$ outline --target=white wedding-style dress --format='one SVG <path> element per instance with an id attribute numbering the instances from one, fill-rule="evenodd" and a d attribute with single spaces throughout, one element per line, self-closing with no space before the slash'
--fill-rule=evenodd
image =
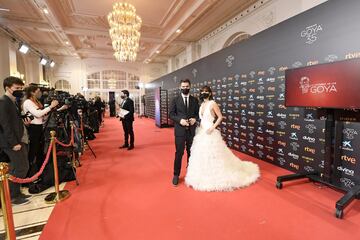
<path id="1" fill-rule="evenodd" d="M 259 177 L 260 173 L 258 165 L 247 161 L 243 161 L 236 157 L 228 147 L 222 138 L 220 131 L 216 129 L 209 134 L 205 132 L 213 125 L 215 118 L 211 111 L 212 104 L 217 104 L 212 100 L 206 104 L 202 104 L 199 111 L 199 114 L 201 121 L 200 127 L 197 128 L 191 149 L 191 155 L 189 159 L 189 163 L 185 179 L 186 185 L 191 187 L 196 190 L 201 191 L 231 191 L 235 189 L 248 186 L 256 181 Z"/>

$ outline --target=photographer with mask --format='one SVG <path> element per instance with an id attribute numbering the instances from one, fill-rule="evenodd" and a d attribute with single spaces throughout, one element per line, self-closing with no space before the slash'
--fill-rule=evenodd
<path id="1" fill-rule="evenodd" d="M 21 79 L 14 77 L 9 77 L 3 80 L 3 86 L 6 94 L 0 98 L 0 147 L 6 154 L 10 160 L 10 174 L 16 177 L 25 178 L 29 168 L 28 157 L 28 135 L 24 123 L 29 124 L 30 122 L 26 117 L 23 121 L 21 114 L 20 107 L 16 101 L 16 99 L 21 99 L 23 95 L 23 88 L 24 84 Z M 18 205 L 23 205 L 29 203 L 28 199 L 32 195 L 26 195 L 21 192 L 20 187 L 22 185 L 9 181 L 12 203 Z"/>
<path id="2" fill-rule="evenodd" d="M 44 146 L 43 129 L 43 125 L 45 121 L 45 116 L 53 109 L 58 105 L 58 101 L 54 99 L 48 107 L 44 108 L 40 100 L 42 95 L 39 87 L 35 85 L 30 85 L 25 89 L 26 99 L 23 104 L 23 109 L 24 113 L 32 115 L 33 119 L 30 124 L 28 128 L 29 138 L 29 152 L 28 156 L 30 167 L 28 175 L 31 176 L 37 172 L 40 168 L 43 162 L 43 150 Z"/>

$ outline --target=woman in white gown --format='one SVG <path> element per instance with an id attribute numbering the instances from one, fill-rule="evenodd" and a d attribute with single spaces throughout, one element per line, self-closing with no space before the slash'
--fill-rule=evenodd
<path id="1" fill-rule="evenodd" d="M 210 87 L 204 86 L 200 91 L 200 99 L 203 101 L 200 107 L 199 113 L 201 121 L 200 127 L 197 128 L 191 149 L 191 155 L 189 159 L 189 163 L 185 180 L 186 185 L 191 187 L 196 190 L 203 191 L 231 191 L 237 188 L 246 187 L 253 183 L 260 177 L 259 166 L 251 162 L 241 160 L 234 155 L 223 140 L 220 131 L 215 128 L 222 122 L 222 115 L 218 105 L 212 99 L 212 93 Z M 215 117 L 218 118 L 214 124 Z"/>

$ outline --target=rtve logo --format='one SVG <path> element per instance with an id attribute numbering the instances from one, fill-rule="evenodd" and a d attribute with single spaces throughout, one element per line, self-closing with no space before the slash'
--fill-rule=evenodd
<path id="1" fill-rule="evenodd" d="M 344 162 L 348 162 L 355 165 L 356 163 L 356 158 L 352 157 L 349 157 L 345 155 L 343 155 L 342 157 L 341 155 L 341 160 L 346 161 Z"/>

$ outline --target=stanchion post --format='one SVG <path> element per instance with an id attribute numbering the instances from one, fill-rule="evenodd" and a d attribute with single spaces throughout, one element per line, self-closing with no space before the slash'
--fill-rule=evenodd
<path id="1" fill-rule="evenodd" d="M 4 225 L 6 233 L 7 239 L 10 240 L 16 240 L 16 236 L 13 217 L 11 202 L 10 191 L 9 189 L 8 178 L 9 167 L 7 163 L 0 163 L 0 182 L 1 180 L 0 186 L 1 204 L 3 213 Z"/>
<path id="2" fill-rule="evenodd" d="M 53 203 L 60 202 L 70 197 L 70 192 L 66 190 L 59 191 L 59 179 L 57 162 L 56 145 L 56 136 L 55 138 L 56 133 L 55 131 L 51 131 L 50 133 L 51 137 L 52 151 L 53 164 L 54 170 L 54 176 L 55 188 L 55 192 L 53 193 L 51 193 L 45 197 L 45 201 L 48 203 Z"/>

